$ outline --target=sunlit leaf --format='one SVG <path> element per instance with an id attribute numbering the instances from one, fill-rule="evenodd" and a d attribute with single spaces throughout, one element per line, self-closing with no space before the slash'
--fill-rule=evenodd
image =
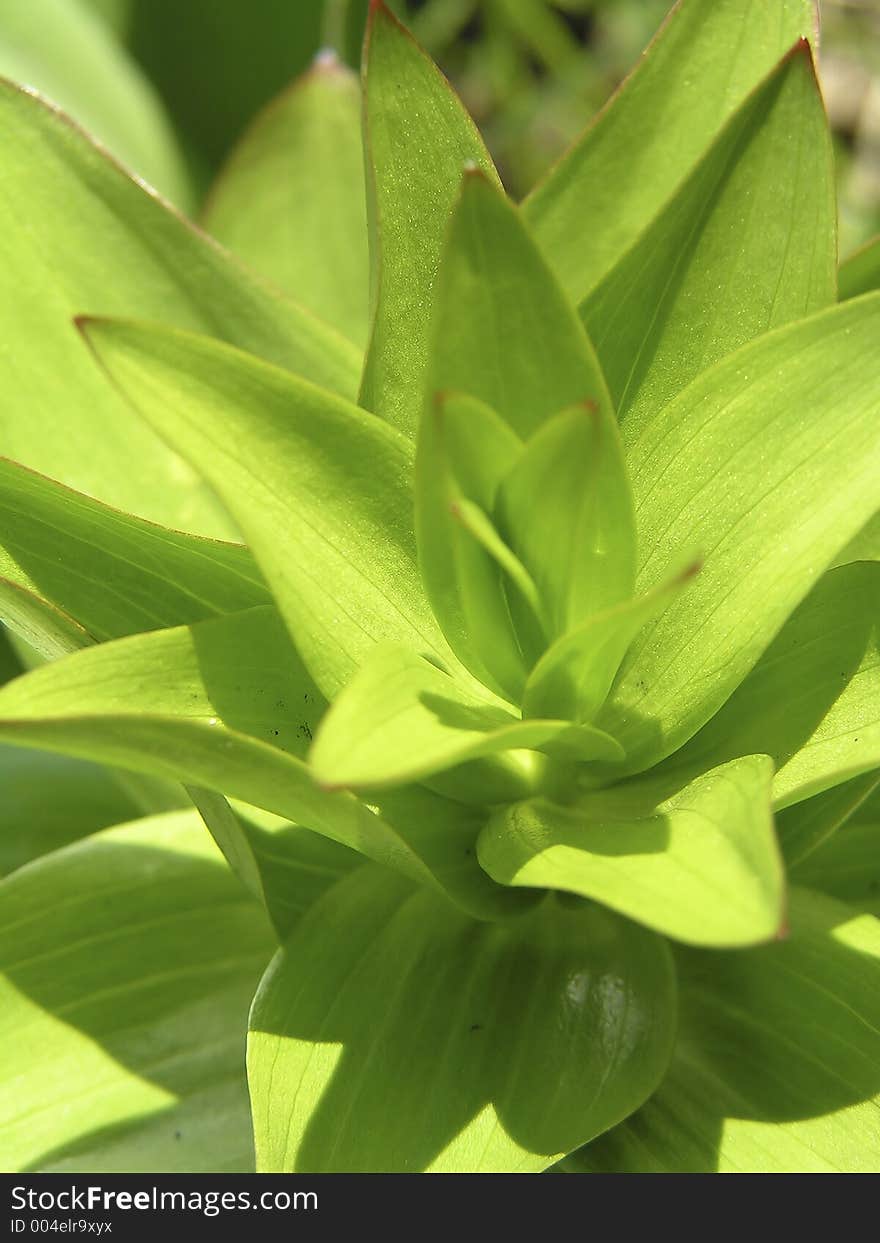
<path id="1" fill-rule="evenodd" d="M 445 657 L 448 653 L 419 582 L 412 525 L 411 448 L 403 437 L 374 416 L 274 368 L 204 338 L 126 322 L 90 321 L 86 326 L 88 338 L 107 371 L 142 415 L 211 481 L 244 534 L 314 679 L 328 698 L 335 694 L 378 640 L 392 640 Z"/>
<path id="2" fill-rule="evenodd" d="M 550 418 L 529 440 L 519 459 L 501 482 L 497 499 L 498 527 L 533 579 L 549 620 L 551 636 L 563 634 L 595 613 L 603 612 L 629 598 L 634 587 L 636 564 L 636 537 L 632 501 L 616 427 L 610 411 L 591 403 L 582 403 Z"/>
<path id="3" fill-rule="evenodd" d="M 554 716 L 580 721 L 590 720 L 604 702 L 625 652 L 643 626 L 663 611 L 675 596 L 687 586 L 699 567 L 695 564 L 645 595 L 594 615 L 559 638 L 544 654 L 531 672 L 523 695 L 523 713 L 525 717 Z"/>
<path id="4" fill-rule="evenodd" d="M 237 146 L 213 187 L 202 221 L 207 229 L 255 268 L 361 346 L 366 341 L 369 309 L 367 231 L 359 88 L 356 76 L 327 52 L 316 60 L 314 67 L 261 113 Z"/>
<path id="5" fill-rule="evenodd" d="M 563 720 L 524 720 L 488 693 L 481 696 L 427 660 L 398 648 L 382 648 L 365 664 L 335 702 L 320 726 L 310 758 L 317 780 L 331 787 L 368 788 L 421 779 L 459 763 L 520 748 L 531 748 L 574 758 L 612 761 L 623 756 L 614 740 L 601 732 Z M 511 798 L 528 790 L 539 760 L 537 753 L 522 758 L 501 755 L 500 761 L 510 768 Z"/>
<path id="6" fill-rule="evenodd" d="M 500 415 L 521 438 L 529 437 L 550 417 L 575 404 L 591 400 L 605 413 L 611 410 L 606 386 L 590 343 L 575 312 L 565 298 L 514 204 L 479 170 L 465 173 L 461 196 L 453 218 L 438 281 L 437 310 L 428 383 L 430 393 L 460 391 L 480 399 Z"/>
<path id="7" fill-rule="evenodd" d="M 675 1055 L 669 1073 L 653 1098 L 633 1117 L 581 1153 L 574 1167 L 595 1171 L 638 1172 L 869 1172 L 877 1169 L 880 1153 L 876 1121 L 880 1086 L 880 921 L 815 893 L 794 890 L 791 896 L 791 935 L 787 941 L 746 953 L 679 952 L 681 1018 Z"/>
<path id="8" fill-rule="evenodd" d="M 270 596 L 249 553 L 244 547 L 182 534 L 118 512 L 6 460 L 0 458 L 0 615 L 46 656 L 57 655 L 59 611 L 98 642 L 140 631 L 190 622 L 267 603 Z M 16 625 L 25 599 L 32 600 L 26 624 Z M 67 651 L 85 644 L 78 639 L 65 645 Z"/>
<path id="9" fill-rule="evenodd" d="M 505 926 L 475 925 L 435 899 L 368 867 L 335 887 L 306 915 L 265 976 L 252 1010 L 248 1067 L 259 1169 L 263 1171 L 538 1171 L 585 1136 L 598 1133 L 629 1112 L 654 1089 L 667 1064 L 674 1025 L 674 993 L 664 942 L 594 906 L 566 909 L 552 900 Z"/>
<path id="10" fill-rule="evenodd" d="M 436 276 L 443 242 L 465 164 L 472 161 L 494 180 L 494 168 L 476 128 L 445 79 L 382 2 L 372 6 L 365 55 L 365 145 L 370 218 L 373 322 L 361 393 L 361 404 L 381 415 L 405 432 L 414 435 L 421 412 Z"/>
<path id="11" fill-rule="evenodd" d="M 799 38 L 814 36 L 815 12 L 812 0 L 680 0 L 637 67 L 579 140 L 530 195 L 525 204 L 526 215 L 572 300 L 580 302 L 657 214 L 735 109 Z"/>
<path id="12" fill-rule="evenodd" d="M 390 823 L 348 794 L 320 789 L 302 758 L 325 704 L 297 658 L 275 610 L 261 607 L 242 614 L 102 644 L 31 672 L 0 689 L 0 740 L 42 748 L 212 790 L 250 804 L 326 836 L 416 880 L 450 892 L 469 909 L 489 913 L 517 899 L 489 881 L 472 858 L 463 864 L 462 833 L 471 847 L 479 830 L 464 817 L 460 833 L 423 833 L 419 816 Z M 238 852 L 255 851 L 251 835 L 222 843 L 246 884 L 251 879 Z"/>
<path id="13" fill-rule="evenodd" d="M 632 768 L 645 767 L 671 753 L 712 716 L 746 675 L 829 562 L 875 510 L 880 459 L 880 422 L 876 417 L 880 381 L 865 364 L 880 331 L 880 296 L 845 304 L 757 340 L 707 371 L 648 424 L 627 455 L 642 553 L 637 590 L 653 588 L 687 549 L 703 554 L 703 566 L 692 587 L 636 638 L 608 704 L 595 722 L 622 741 Z"/>
<path id="14" fill-rule="evenodd" d="M 0 74 L 37 90 L 60 106 L 125 164 L 183 210 L 191 206 L 192 188 L 170 124 L 153 86 L 126 52 L 78 0 L 14 0 L 4 5 L 0 25 Z"/>
<path id="15" fill-rule="evenodd" d="M 602 363 L 623 428 L 624 441 L 631 442 L 648 419 L 704 369 L 755 337 L 836 302 L 836 214 L 830 139 L 809 45 L 801 42 L 735 114 L 679 191 L 582 305 L 581 312 Z"/>
<path id="16" fill-rule="evenodd" d="M 783 918 L 783 873 L 773 831 L 769 794 L 772 768 L 766 756 L 749 756 L 708 771 L 660 803 L 635 788 L 603 791 L 562 807 L 543 800 L 515 804 L 497 812 L 477 843 L 480 862 L 494 879 L 509 885 L 558 889 L 593 899 L 675 939 L 699 945 L 730 946 L 754 944 L 776 936 Z"/>
<path id="17" fill-rule="evenodd" d="M 7 291 L 0 312 L 0 386 L 5 394 L 0 422 L 0 452 L 103 501 L 167 524 L 214 534 L 230 533 L 230 526 L 193 472 L 167 450 L 144 424 L 132 416 L 91 360 L 70 320 L 80 313 L 140 315 L 218 336 L 342 393 L 354 395 L 359 361 L 356 350 L 304 310 L 259 283 L 215 245 L 120 170 L 65 119 L 29 95 L 8 84 L 0 87 L 2 205 L 0 209 L 0 257 Z"/>
<path id="18" fill-rule="evenodd" d="M 880 757 L 880 566 L 877 562 L 857 562 L 826 573 L 785 625 L 750 674 L 715 717 L 667 764 L 676 771 L 699 772 L 710 762 L 759 751 L 772 755 L 777 770 L 772 787 L 776 806 L 785 807 L 878 766 Z"/>
<path id="19" fill-rule="evenodd" d="M 227 869 L 195 813 L 177 813 L 104 832 L 38 861 L 0 884 L 2 1060 L 0 1064 L 0 1160 L 4 1169 L 76 1172 L 241 1171 L 253 1170 L 243 1058 L 247 1011 L 255 983 L 274 946 L 262 912 Z"/>

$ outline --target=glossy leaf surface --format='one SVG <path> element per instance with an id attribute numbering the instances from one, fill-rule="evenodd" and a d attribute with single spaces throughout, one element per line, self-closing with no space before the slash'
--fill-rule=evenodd
<path id="1" fill-rule="evenodd" d="M 709 771 L 657 805 L 649 795 L 639 801 L 638 790 L 601 792 L 564 807 L 541 800 L 517 804 L 497 813 L 478 841 L 480 863 L 494 879 L 509 885 L 559 889 L 590 898 L 675 939 L 699 945 L 729 946 L 754 944 L 776 936 L 783 919 L 783 872 L 773 830 L 769 793 L 772 769 L 766 756 L 748 756 Z"/>
<path id="2" fill-rule="evenodd" d="M 604 1130 L 650 1092 L 665 1069 L 672 1040 L 674 1005 L 669 959 L 663 941 L 596 907 L 565 908 L 551 900 L 508 925 L 475 925 L 438 901 L 368 867 L 329 891 L 301 922 L 266 974 L 252 1010 L 248 1064 L 260 1171 L 538 1171 L 582 1136 Z"/>

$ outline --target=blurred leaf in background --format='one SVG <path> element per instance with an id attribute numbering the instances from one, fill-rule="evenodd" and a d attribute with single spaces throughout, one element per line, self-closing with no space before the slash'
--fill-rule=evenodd
<path id="1" fill-rule="evenodd" d="M 200 197 L 253 116 L 301 72 L 323 46 L 333 46 L 353 67 L 358 65 L 368 0 L 261 0 L 249 6 L 238 0 L 43 0 L 4 0 L 0 15 L 0 71 L 45 93 L 103 141 L 110 150 L 179 206 L 189 210 Z M 511 194 L 520 199 L 571 143 L 627 73 L 667 12 L 668 0 L 388 0 L 450 77 L 481 129 Z M 841 210 L 840 253 L 845 256 L 880 229 L 880 0 L 822 0 L 821 79 L 835 137 Z"/>
<path id="2" fill-rule="evenodd" d="M 172 125 L 152 84 L 113 35 L 113 31 L 79 0 L 4 0 L 0 9 L 0 74 L 39 91 L 63 109 L 119 158 L 183 211 L 192 208 L 192 191 L 185 165 L 174 136 Z"/>
<path id="3" fill-rule="evenodd" d="M 820 76 L 834 136 L 840 212 L 839 227 L 840 253 L 844 257 L 880 229 L 880 0 L 822 0 L 822 39 L 820 47 Z"/>
<path id="4" fill-rule="evenodd" d="M 488 142 L 510 193 L 521 198 L 575 138 L 632 66 L 669 8 L 665 0 L 499 0 L 395 0 L 392 4 L 452 79 Z"/>

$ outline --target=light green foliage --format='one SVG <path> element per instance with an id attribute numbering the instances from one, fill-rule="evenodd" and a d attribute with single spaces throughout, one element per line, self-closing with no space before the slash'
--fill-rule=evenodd
<path id="1" fill-rule="evenodd" d="M 602 1131 L 649 1093 L 665 1068 L 671 1046 L 672 977 L 662 941 L 595 907 L 568 909 L 552 900 L 510 925 L 476 927 L 430 897 L 365 868 L 327 893 L 309 912 L 272 964 L 255 999 L 247 1057 L 253 1097 L 258 1169 L 268 1172 L 354 1170 L 539 1171 L 576 1140 Z M 275 1107 L 279 1095 L 294 1103 L 292 1118 Z M 416 1114 L 421 1122 L 415 1130 L 406 1122 Z"/>
<path id="2" fill-rule="evenodd" d="M 235 150 L 214 185 L 202 218 L 206 228 L 230 249 L 361 347 L 367 338 L 369 306 L 366 211 L 360 117 L 360 93 L 355 75 L 326 52 L 303 77 L 260 115 Z"/>
<path id="3" fill-rule="evenodd" d="M 3 649 L 0 927 L 5 928 L 0 1147 L 11 1166 L 75 1170 L 257 1168 L 262 1171 L 864 1170 L 878 1167 L 878 888 L 880 317 L 870 249 L 844 265 L 838 301 L 829 139 L 811 63 L 812 6 L 804 0 L 681 0 L 627 84 L 521 209 L 504 193 L 466 110 L 420 48 L 379 0 L 370 5 L 363 97 L 367 197 L 359 162 L 356 84 L 324 57 L 249 129 L 214 190 L 205 221 L 287 299 L 113 168 L 85 139 L 28 95 L 0 89 L 4 317 L 0 315 L 0 611 L 28 673 Z M 556 27 L 519 14 L 551 60 Z M 106 830 L 108 822 L 180 803 L 178 810 Z M 247 1054 L 253 1145 L 244 1092 L 245 1025 L 252 997 Z"/>
<path id="4" fill-rule="evenodd" d="M 192 812 L 174 814 L 103 832 L 49 856 L 5 880 L 0 898 L 0 926 L 3 930 L 2 1081 L 0 1100 L 3 1169 L 48 1169 L 69 1172 L 244 1170 L 252 1161 L 241 1051 L 249 997 L 272 950 L 272 938 L 258 905 L 239 888 Z"/>
<path id="5" fill-rule="evenodd" d="M 131 59 L 80 0 L 5 0 L 0 21 L 0 75 L 37 91 L 65 110 L 122 162 L 180 208 L 189 210 L 193 204 L 192 188 L 168 118 L 151 84 Z"/>

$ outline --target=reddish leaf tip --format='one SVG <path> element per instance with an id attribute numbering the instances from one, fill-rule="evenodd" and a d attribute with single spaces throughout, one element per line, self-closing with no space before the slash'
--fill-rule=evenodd
<path id="1" fill-rule="evenodd" d="M 98 325 L 101 321 L 101 317 L 89 314 L 78 314 L 72 317 L 72 324 L 77 331 L 90 346 L 91 344 L 89 331 L 93 326 Z"/>

